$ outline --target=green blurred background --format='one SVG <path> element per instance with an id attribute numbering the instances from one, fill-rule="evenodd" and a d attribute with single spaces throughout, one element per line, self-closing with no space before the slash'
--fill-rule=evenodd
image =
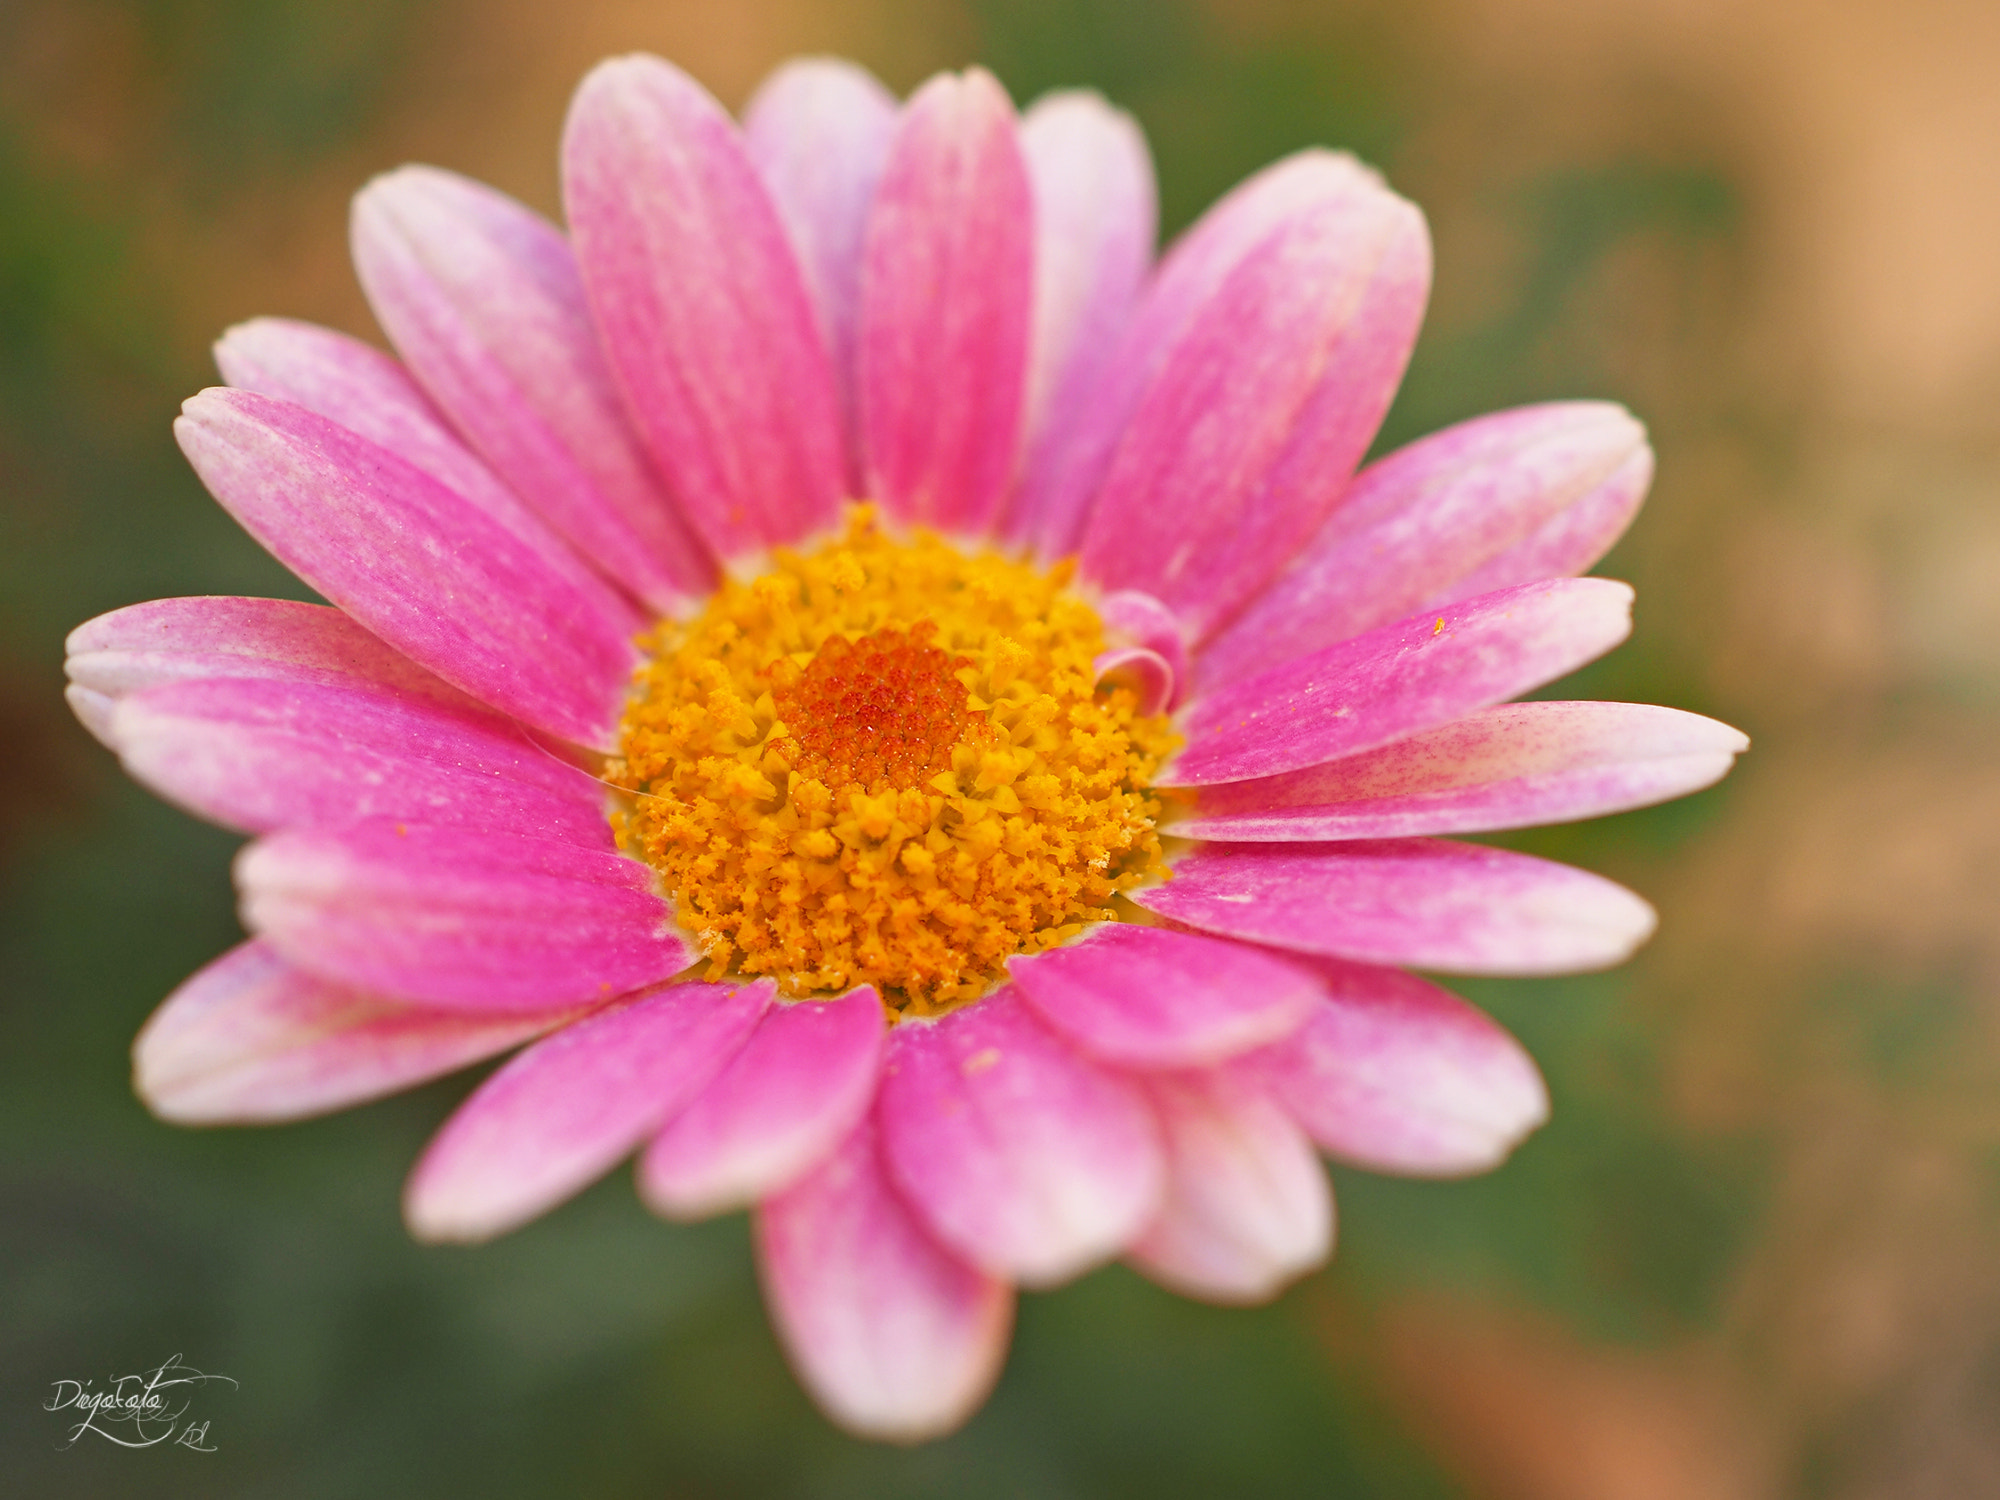
<path id="1" fill-rule="evenodd" d="M 1523 1500 L 2000 1495 L 2000 415 L 2000 11 L 1987 0 L 1212 0 L 732 0 L 6 0 L 0 7 L 0 1196 L 0 1490 L 26 1496 L 1468 1496 Z M 1341 1250 L 1270 1309 L 1229 1313 L 1176 1300 L 1118 1268 L 1024 1302 L 1012 1360 L 992 1403 L 958 1436 L 914 1452 L 859 1445 L 829 1430 L 786 1375 L 759 1307 L 741 1218 L 686 1230 L 648 1219 L 622 1173 L 529 1229 L 476 1252 L 417 1248 L 396 1216 L 401 1175 L 466 1080 L 280 1130 L 186 1131 L 154 1122 L 129 1094 L 126 1047 L 158 998 L 237 935 L 226 868 L 235 842 L 132 788 L 60 704 L 62 634 L 99 611 L 157 595 L 297 590 L 202 494 L 168 436 L 177 401 L 212 379 L 206 345 L 230 321 L 278 311 L 377 336 L 345 265 L 345 198 L 372 173 L 417 158 L 475 173 L 553 211 L 557 130 L 568 89 L 597 56 L 644 47 L 674 57 L 734 104 L 784 55 L 840 51 L 906 90 L 932 69 L 982 59 L 1025 101 L 1052 85 L 1091 84 L 1138 114 L 1156 150 L 1169 232 L 1263 161 L 1313 141 L 1354 147 L 1428 210 L 1439 250 L 1434 311 L 1385 443 L 1500 405 L 1561 395 L 1619 398 L 1651 422 L 1661 471 L 1649 509 L 1603 570 L 1640 585 L 1636 638 L 1568 690 L 1673 703 L 1732 720 L 1757 742 L 1734 779 L 1685 803 L 1516 841 L 1613 874 L 1659 904 L 1662 935 L 1614 975 L 1461 986 L 1519 1032 L 1548 1072 L 1555 1120 L 1498 1174 L 1469 1184 L 1405 1184 L 1337 1171 Z M 217 1452 L 58 1450 L 49 1383 L 149 1367 L 174 1352 L 241 1385 L 203 1398 Z"/>

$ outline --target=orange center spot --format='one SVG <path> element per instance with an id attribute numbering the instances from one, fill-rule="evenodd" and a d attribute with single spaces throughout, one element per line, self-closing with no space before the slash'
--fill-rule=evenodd
<path id="1" fill-rule="evenodd" d="M 912 789 L 950 766 L 953 747 L 984 719 L 968 711 L 966 690 L 955 674 L 972 665 L 967 658 L 951 656 L 932 643 L 938 627 L 925 619 L 907 629 L 885 626 L 852 642 L 837 634 L 824 641 L 802 672 L 787 659 L 774 664 L 771 675 L 775 708 L 790 732 L 776 747 L 791 769 L 835 790 L 857 784 L 872 791 Z"/>

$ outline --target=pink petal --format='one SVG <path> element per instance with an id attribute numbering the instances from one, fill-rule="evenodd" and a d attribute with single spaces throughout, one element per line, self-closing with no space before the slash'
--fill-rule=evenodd
<path id="1" fill-rule="evenodd" d="M 573 569 L 574 559 L 564 543 L 446 427 L 438 412 L 396 361 L 356 339 L 304 322 L 262 317 L 230 328 L 214 348 L 217 366 L 231 387 L 288 402 L 326 419 L 410 464 L 508 530 L 524 545 L 547 556 L 558 570 Z M 629 630 L 636 630 L 642 620 L 633 612 L 620 621 Z"/>
<path id="2" fill-rule="evenodd" d="M 1140 648 L 1156 656 L 1168 674 L 1165 708 L 1178 707 L 1190 683 L 1189 657 L 1182 622 L 1158 600 L 1142 592 L 1126 590 L 1104 595 L 1096 604 L 1108 640 L 1116 647 Z"/>
<path id="3" fill-rule="evenodd" d="M 868 71 L 852 63 L 834 58 L 807 58 L 784 63 L 761 84 L 742 116 L 745 142 L 782 219 L 819 314 L 840 392 L 850 459 L 860 452 L 856 352 L 866 222 L 895 128 L 898 101 Z M 859 469 L 847 476 L 851 492 L 861 493 Z"/>
<path id="4" fill-rule="evenodd" d="M 710 984 L 674 984 L 585 1017 L 522 1052 L 488 1079 L 439 1130 L 410 1176 L 404 1195 L 405 1218 L 413 1235 L 425 1241 L 480 1241 L 506 1232 L 542 1214 L 597 1178 L 694 1096 L 741 1046 L 775 993 L 770 980 L 735 988 Z"/>
<path id="5" fill-rule="evenodd" d="M 200 815 L 252 833 L 289 825 L 336 826 L 375 816 L 560 839 L 608 851 L 614 848 L 605 811 L 606 791 L 593 778 L 538 747 L 512 722 L 487 713 L 470 713 L 377 687 L 227 678 L 163 684 L 120 700 L 111 718 L 112 734 L 127 769 L 137 780 Z"/>
<path id="6" fill-rule="evenodd" d="M 1321 1146 L 1343 1160 L 1378 1171 L 1417 1176 L 1453 1176 L 1485 1171 L 1499 1164 L 1524 1137 L 1548 1118 L 1548 1099 L 1540 1074 L 1524 1050 L 1489 1017 L 1456 996 L 1410 974 L 1323 960 L 1331 991 L 1306 1025 L 1286 1040 L 1245 1060 Z"/>
<path id="7" fill-rule="evenodd" d="M 1328 513 L 1376 431 L 1407 362 L 1429 287 L 1429 243 L 1421 214 L 1350 159 L 1316 151 L 1281 163 L 1229 196 L 1169 256 L 1097 400 L 1105 409 L 1086 423 L 1108 431 L 1120 409 L 1130 414 L 1109 450 L 1081 544 L 1082 572 L 1105 589 L 1145 589 L 1180 614 L 1198 639 L 1226 621 L 1299 549 Z M 1094 467 L 1079 453 L 1079 472 Z"/>
<path id="8" fill-rule="evenodd" d="M 1288 1033 L 1317 1001 L 1321 986 L 1307 969 L 1243 945 L 1189 933 L 1107 922 L 1066 947 L 1007 961 L 1014 987 L 1044 1021 L 1087 1053 L 1113 1065 L 1142 1068 L 1187 1068 L 1215 1063 Z"/>
<path id="9" fill-rule="evenodd" d="M 1122 1250 L 1158 1208 L 1162 1169 L 1157 1129 L 1135 1084 L 1098 1068 L 1046 1031 L 1007 989 L 933 1023 L 904 1023 L 892 1032 L 879 1109 L 886 1161 L 899 1188 L 945 1242 L 979 1266 L 1033 1286 L 1055 1284 Z"/>
<path id="10" fill-rule="evenodd" d="M 1489 831 L 1588 818 L 1671 799 L 1711 784 L 1725 774 L 1749 741 L 1739 732 L 1714 720 L 1658 706 L 1600 702 L 1533 702 L 1493 707 L 1374 750 L 1283 775 L 1202 788 L 1192 818 L 1172 824 L 1175 836 L 1226 841 L 1289 842 Z"/>
<path id="11" fill-rule="evenodd" d="M 1656 921 L 1650 906 L 1627 890 L 1588 872 L 1500 848 L 1414 839 L 1325 845 L 1206 845 L 1176 863 L 1169 882 L 1132 893 L 1131 899 L 1147 909 L 1197 928 L 1295 951 L 1466 973 L 1525 975 L 1593 970 L 1621 963 L 1651 933 Z"/>
<path id="12" fill-rule="evenodd" d="M 1434 602 L 1466 597 L 1531 579 L 1582 575 L 1610 551 L 1638 513 L 1654 474 L 1654 457 L 1649 445 L 1632 455 L 1604 481 L 1515 546 L 1460 579 L 1434 597 Z"/>
<path id="13" fill-rule="evenodd" d="M 1607 550 L 1638 508 L 1653 468 L 1644 428 L 1621 407 L 1603 402 L 1564 402 L 1505 411 L 1460 424 L 1404 448 L 1365 468 L 1293 566 L 1203 650 L 1199 667 L 1203 683 L 1227 683 L 1422 609 L 1549 577 L 1581 574 Z"/>
<path id="14" fill-rule="evenodd" d="M 67 638 L 65 670 L 75 685 L 113 700 L 167 682 L 217 677 L 250 678 L 385 688 L 460 708 L 476 708 L 476 701 L 401 655 L 338 610 L 319 605 L 283 600 L 225 597 L 195 597 L 151 601 L 113 611 L 78 626 Z"/>
<path id="15" fill-rule="evenodd" d="M 936 1242 L 894 1191 L 882 1167 L 873 1121 L 864 1121 L 834 1155 L 797 1184 L 761 1205 L 755 1225 L 761 1279 L 776 1330 L 798 1377 L 833 1421 L 860 1435 L 910 1443 L 939 1435 L 957 1426 L 984 1400 L 1002 1366 L 1012 1322 L 1013 1300 L 1010 1286 L 971 1267 Z"/>
<path id="16" fill-rule="evenodd" d="M 274 1122 L 325 1113 L 394 1093 L 508 1049 L 576 1014 L 571 1009 L 499 1016 L 422 1010 L 316 979 L 290 966 L 265 943 L 252 939 L 217 959 L 176 989 L 146 1023 L 134 1045 L 135 1088 L 151 1109 L 164 1119 L 187 1124 Z"/>
<path id="17" fill-rule="evenodd" d="M 113 737 L 112 720 L 117 700 L 101 692 L 72 683 L 65 690 L 65 699 L 80 722 L 101 744 L 115 752 L 118 747 Z"/>
<path id="18" fill-rule="evenodd" d="M 1049 510 L 1079 419 L 1135 312 L 1152 257 L 1158 216 L 1152 164 L 1143 133 L 1130 116 L 1087 91 L 1064 91 L 1043 96 L 1025 113 L 1019 134 L 1032 189 L 1035 225 L 1035 301 L 1027 380 L 1023 478 L 1008 515 L 1007 536 L 1053 557 L 1075 550 L 1084 515 L 1077 507 L 1058 515 Z"/>
<path id="19" fill-rule="evenodd" d="M 175 435 L 206 485 L 245 528 L 305 581 L 398 650 L 463 690 L 529 724 L 594 748 L 610 749 L 617 714 L 636 654 L 625 632 L 627 609 L 579 563 L 567 573 L 468 502 L 396 456 L 297 406 L 246 392 L 210 389 L 185 402 Z"/>
<path id="20" fill-rule="evenodd" d="M 959 76 L 939 74 L 914 94 L 900 117 L 870 215 L 864 259 L 859 355 L 862 424 L 872 493 L 897 519 L 981 534 L 997 521 L 1018 457 L 1034 285 L 1033 204 L 1011 104 L 1000 85 L 981 69 Z"/>
<path id="21" fill-rule="evenodd" d="M 1498 592 L 1416 616 L 1218 688 L 1192 705 L 1184 722 L 1189 743 L 1162 775 L 1170 784 L 1197 785 L 1244 780 L 1307 767 L 1384 745 L 1539 687 L 1611 649 L 1629 633 L 1632 590 L 1623 583 L 1592 578 L 1547 581 Z"/>
<path id="22" fill-rule="evenodd" d="M 356 267 L 377 317 L 416 377 L 467 440 L 528 505 L 602 571 L 660 613 L 713 585 L 714 565 L 656 475 L 627 418 L 593 326 L 573 254 L 561 233 L 538 214 L 487 186 L 436 168 L 409 166 L 373 180 L 355 199 L 350 233 Z"/>
<path id="23" fill-rule="evenodd" d="M 1102 652 L 1092 661 L 1097 683 L 1126 687 L 1133 692 L 1137 700 L 1137 712 L 1146 716 L 1164 712 L 1170 706 L 1177 680 L 1175 674 L 1166 659 L 1149 648 L 1127 647 Z"/>
<path id="24" fill-rule="evenodd" d="M 1325 1172 L 1306 1137 L 1282 1107 L 1246 1076 L 1216 1070 L 1150 1077 L 1145 1081 L 1168 1142 L 1168 1186 L 1160 1215 L 1127 1255 L 1128 1262 L 1161 1284 L 1186 1295 L 1222 1303 L 1257 1303 L 1275 1296 L 1287 1282 L 1326 1261 L 1333 1244 L 1333 1204 Z"/>
<path id="25" fill-rule="evenodd" d="M 599 329 L 631 414 L 697 532 L 724 561 L 795 540 L 833 521 L 843 488 L 844 453 L 832 366 L 807 286 L 776 209 L 728 113 L 689 75 L 656 57 L 630 56 L 602 63 L 585 79 L 573 101 L 563 141 L 564 198 L 579 265 Z"/>
<path id="26" fill-rule="evenodd" d="M 244 849 L 235 866 L 245 924 L 298 966 L 327 979 L 411 1001 L 489 1011 L 519 1011 L 601 1000 L 679 973 L 697 956 L 679 932 L 645 865 L 564 842 L 401 823 L 370 822 L 339 830 L 291 829 L 267 836 Z"/>
<path id="27" fill-rule="evenodd" d="M 1171 247 L 1116 351 L 1104 379 L 1094 391 L 1064 446 L 1063 461 L 1050 477 L 1051 493 L 1040 502 L 1051 513 L 1074 517 L 1079 530 L 1130 421 L 1175 345 L 1233 267 L 1292 218 L 1307 214 L 1322 200 L 1355 190 L 1350 178 L 1373 176 L 1350 158 L 1311 150 L 1293 156 L 1252 176 L 1226 196 Z"/>
<path id="28" fill-rule="evenodd" d="M 641 1160 L 638 1183 L 648 1205 L 670 1218 L 693 1219 L 746 1206 L 786 1187 L 831 1153 L 860 1121 L 875 1096 L 884 1039 L 884 1016 L 878 994 L 865 986 L 831 1002 L 779 1004 L 768 1011 L 746 1045 L 707 1089 L 656 1138 Z"/>

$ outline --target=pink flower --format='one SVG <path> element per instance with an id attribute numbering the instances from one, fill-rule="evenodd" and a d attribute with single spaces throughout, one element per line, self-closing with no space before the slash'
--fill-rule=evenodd
<path id="1" fill-rule="evenodd" d="M 1154 265 L 1152 170 L 1135 125 L 1090 94 L 1053 95 L 1019 118 L 989 75 L 938 76 L 900 106 L 859 69 L 824 61 L 781 68 L 737 124 L 685 74 L 643 56 L 606 62 L 582 84 L 562 144 L 568 236 L 489 188 L 414 167 L 370 183 L 354 205 L 355 261 L 400 362 L 326 329 L 264 319 L 230 330 L 216 351 L 228 387 L 192 397 L 176 432 L 208 488 L 257 539 L 337 607 L 218 597 L 138 604 L 81 626 L 70 639 L 71 703 L 137 778 L 194 812 L 255 835 L 236 866 L 249 940 L 178 989 L 137 1041 L 137 1089 L 164 1118 L 194 1122 L 288 1119 L 364 1101 L 523 1044 L 442 1128 L 408 1183 L 408 1222 L 424 1239 L 485 1239 L 551 1208 L 637 1148 L 642 1196 L 676 1218 L 755 1205 L 758 1257 L 778 1334 L 821 1406 L 855 1432 L 909 1440 L 948 1430 L 978 1405 L 1002 1364 L 1016 1285 L 1051 1286 L 1118 1255 L 1173 1289 L 1222 1302 L 1264 1299 L 1330 1253 L 1333 1207 L 1314 1148 L 1377 1171 L 1450 1176 L 1493 1167 L 1547 1112 L 1533 1062 L 1485 1015 L 1403 969 L 1546 975 L 1619 963 L 1654 925 L 1645 902 L 1592 874 L 1444 836 L 1585 817 L 1674 797 L 1720 778 L 1746 741 L 1727 726 L 1661 707 L 1513 701 L 1609 649 L 1628 633 L 1629 588 L 1581 575 L 1630 522 L 1652 471 L 1644 430 L 1616 406 L 1564 402 L 1467 421 L 1356 471 L 1400 380 L 1429 287 L 1422 216 L 1350 157 L 1303 151 L 1238 187 Z M 919 565 L 963 569 L 920 622 L 881 604 L 876 698 L 856 698 L 861 607 Z M 959 598 L 1024 610 L 1007 578 L 1058 600 L 1014 636 Z M 757 671 L 728 679 L 737 642 Z"/>

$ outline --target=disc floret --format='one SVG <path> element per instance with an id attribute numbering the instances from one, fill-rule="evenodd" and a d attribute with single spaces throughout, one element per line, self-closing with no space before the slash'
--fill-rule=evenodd
<path id="1" fill-rule="evenodd" d="M 816 550 L 781 550 L 758 578 L 725 584 L 693 620 L 663 623 L 650 637 L 609 779 L 634 795 L 616 821 L 622 846 L 655 866 L 717 974 L 772 975 L 794 997 L 873 984 L 897 1015 L 928 1015 L 986 992 L 1009 955 L 1052 947 L 1111 915 L 1112 896 L 1163 872 L 1152 779 L 1174 739 L 1164 716 L 1142 716 L 1129 690 L 1099 687 L 1092 662 L 1104 647 L 1103 626 L 1062 565 L 1046 570 L 987 551 L 969 553 L 926 531 L 898 539 L 880 530 L 869 507 L 856 507 L 842 536 Z"/>

